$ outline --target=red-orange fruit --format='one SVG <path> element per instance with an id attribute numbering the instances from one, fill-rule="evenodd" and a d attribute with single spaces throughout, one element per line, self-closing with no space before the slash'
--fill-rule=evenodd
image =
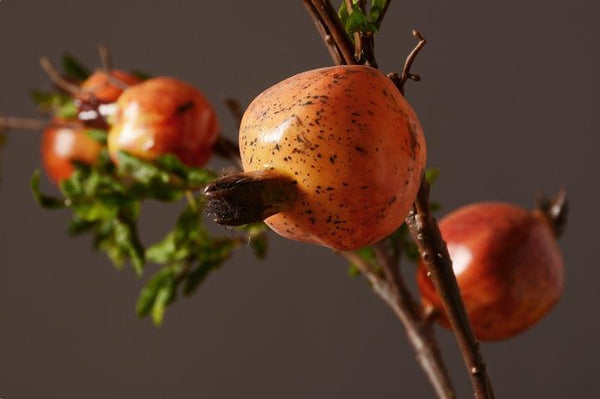
<path id="1" fill-rule="evenodd" d="M 378 70 L 367 66 L 358 65 L 323 68 L 304 72 L 287 79 L 266 90 L 251 103 L 243 118 L 240 131 L 240 148 L 245 171 L 272 170 L 289 176 L 297 181 L 299 197 L 291 208 L 266 218 L 266 222 L 276 233 L 291 239 L 318 244 L 339 250 L 353 250 L 373 243 L 390 234 L 401 225 L 415 198 L 426 161 L 425 143 L 421 126 L 413 110 L 390 80 Z"/>
<path id="2" fill-rule="evenodd" d="M 87 135 L 83 126 L 75 122 L 58 119 L 54 119 L 51 124 L 44 130 L 42 138 L 42 159 L 45 171 L 54 182 L 58 183 L 70 177 L 74 171 L 73 161 L 78 161 L 83 163 L 92 165 L 97 159 L 102 148 L 98 142 Z"/>
<path id="3" fill-rule="evenodd" d="M 143 82 L 125 90 L 118 100 L 114 123 L 108 134 L 108 149 L 114 160 L 118 151 L 125 151 L 143 159 L 152 160 L 161 155 L 174 154 L 185 164 L 198 167 L 204 165 L 209 159 L 212 153 L 212 148 L 218 136 L 218 124 L 216 115 L 211 105 L 197 89 L 186 83 L 170 77 L 156 77 Z"/>
<path id="4" fill-rule="evenodd" d="M 456 210 L 441 220 L 440 228 L 453 262 L 453 267 L 465 306 L 476 336 L 479 340 L 491 341 L 509 338 L 526 330 L 534 325 L 551 310 L 562 294 L 564 279 L 563 259 L 551 226 L 544 215 L 538 211 L 530 212 L 509 204 L 489 202 L 473 204 Z M 417 275 L 418 285 L 426 305 L 431 305 L 440 312 L 439 320 L 442 325 L 449 326 L 441 302 L 429 277 L 425 265 L 420 263 Z"/>
<path id="5" fill-rule="evenodd" d="M 140 79 L 132 74 L 119 70 L 114 69 L 110 71 L 113 80 L 108 79 L 108 74 L 104 71 L 96 71 L 88 77 L 81 86 L 84 91 L 84 95 L 91 93 L 99 103 L 112 103 L 116 101 L 123 92 L 126 87 L 139 83 Z"/>

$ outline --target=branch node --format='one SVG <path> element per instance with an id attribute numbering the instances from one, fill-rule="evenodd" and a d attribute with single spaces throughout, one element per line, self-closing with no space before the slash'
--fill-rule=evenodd
<path id="1" fill-rule="evenodd" d="M 42 57 L 40 60 L 40 64 L 43 69 L 49 77 L 54 84 L 59 88 L 68 93 L 74 96 L 80 95 L 83 91 L 79 86 L 70 82 L 64 78 L 47 57 Z"/>
<path id="2" fill-rule="evenodd" d="M 426 43 L 426 39 L 422 36 L 420 32 L 413 28 L 412 32 L 413 36 L 418 40 L 418 42 L 413 49 L 406 58 L 401 75 L 400 76 L 397 85 L 401 93 L 404 94 L 404 87 L 407 80 L 411 79 L 415 81 L 420 81 L 420 76 L 411 74 L 411 68 L 416 58 Z"/>

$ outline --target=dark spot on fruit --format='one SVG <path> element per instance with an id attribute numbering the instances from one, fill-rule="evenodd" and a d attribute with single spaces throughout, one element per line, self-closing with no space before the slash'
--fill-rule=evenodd
<path id="1" fill-rule="evenodd" d="M 176 109 L 176 114 L 180 115 L 180 114 L 184 113 L 194 107 L 195 104 L 194 101 L 190 101 L 179 105 Z"/>

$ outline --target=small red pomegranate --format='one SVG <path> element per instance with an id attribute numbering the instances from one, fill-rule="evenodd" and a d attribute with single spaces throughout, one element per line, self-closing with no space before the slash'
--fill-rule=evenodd
<path id="1" fill-rule="evenodd" d="M 218 137 L 218 121 L 213 107 L 197 89 L 186 83 L 170 77 L 155 77 L 126 89 L 117 102 L 117 111 L 114 118 L 114 124 L 109 131 L 108 140 L 108 149 L 114 160 L 118 151 L 126 151 L 140 158 L 151 160 L 166 154 L 174 154 L 186 165 L 198 167 L 205 165 L 211 156 L 214 144 Z"/>
<path id="2" fill-rule="evenodd" d="M 101 145 L 96 141 L 87 135 L 86 128 L 82 125 L 74 121 L 68 121 L 57 118 L 55 118 L 49 126 L 44 130 L 42 138 L 42 159 L 45 171 L 54 182 L 58 183 L 70 177 L 74 171 L 73 161 L 77 161 L 91 165 L 95 163 L 102 149 Z"/>
<path id="3" fill-rule="evenodd" d="M 453 262 L 453 267 L 466 309 L 477 338 L 484 341 L 494 341 L 511 337 L 533 326 L 550 311 L 559 299 L 563 291 L 564 275 L 563 261 L 556 238 L 565 219 L 566 205 L 564 194 L 559 196 L 555 202 L 543 201 L 540 209 L 530 212 L 513 205 L 501 203 L 478 203 L 466 206 L 453 212 L 441 220 L 440 228 Z M 425 304 L 431 306 L 439 312 L 438 322 L 449 328 L 441 302 L 427 273 L 426 267 L 421 261 L 417 274 L 417 282 Z"/>

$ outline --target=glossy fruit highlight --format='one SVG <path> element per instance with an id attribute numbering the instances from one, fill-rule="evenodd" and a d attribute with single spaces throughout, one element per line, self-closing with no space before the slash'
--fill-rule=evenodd
<path id="1" fill-rule="evenodd" d="M 377 69 L 357 65 L 331 67 L 308 71 L 284 80 L 259 95 L 249 106 L 242 120 L 240 131 L 240 147 L 245 173 L 254 179 L 261 173 L 268 175 L 269 182 L 263 179 L 267 187 L 277 180 L 280 189 L 282 178 L 294 183 L 296 193 L 290 195 L 274 190 L 262 198 L 268 200 L 274 198 L 278 205 L 261 212 L 268 216 L 265 221 L 274 231 L 287 238 L 322 245 L 339 250 L 353 250 L 373 243 L 390 234 L 402 224 L 417 193 L 426 160 L 425 142 L 420 124 L 414 112 L 391 81 Z M 233 177 L 221 186 L 229 193 L 236 180 L 246 182 L 245 177 Z M 224 209 L 238 209 L 230 201 Z M 207 189 L 213 195 L 218 184 Z M 284 196 L 289 201 L 286 207 L 282 206 Z"/>
<path id="2" fill-rule="evenodd" d="M 562 256 L 556 241 L 553 222 L 546 214 L 540 211 L 529 212 L 521 208 L 508 204 L 491 202 L 473 204 L 457 210 L 442 219 L 439 225 L 453 262 L 453 267 L 466 309 L 476 336 L 479 340 L 491 341 L 509 338 L 533 326 L 552 309 L 562 294 L 564 281 L 564 269 Z M 417 280 L 425 305 L 430 305 L 441 314 L 438 320 L 444 326 L 449 327 L 441 302 L 429 277 L 425 266 L 422 262 L 418 267 Z"/>
<path id="3" fill-rule="evenodd" d="M 126 151 L 140 158 L 150 160 L 165 154 L 174 154 L 185 164 L 198 167 L 203 166 L 209 159 L 212 153 L 212 148 L 218 136 L 218 125 L 216 115 L 211 105 L 197 89 L 179 80 L 168 77 L 158 77 L 149 79 L 125 90 L 118 100 L 114 123 L 108 134 L 108 146 L 111 157 L 116 160 L 117 151 Z"/>
<path id="4" fill-rule="evenodd" d="M 57 184 L 70 177 L 74 171 L 73 161 L 77 161 L 91 165 L 95 163 L 102 149 L 101 145 L 95 140 L 87 135 L 85 127 L 77 122 L 54 119 L 50 125 L 43 132 L 41 149 L 44 168 L 49 177 Z"/>
<path id="5" fill-rule="evenodd" d="M 139 83 L 140 79 L 126 72 L 118 70 L 111 70 L 110 76 L 104 71 L 95 71 L 89 78 L 85 80 L 81 86 L 82 92 L 76 97 L 75 102 L 78 109 L 78 119 L 90 127 L 101 129 L 107 129 L 109 126 L 108 120 L 113 117 L 115 110 L 115 103 L 126 88 L 132 85 Z"/>

